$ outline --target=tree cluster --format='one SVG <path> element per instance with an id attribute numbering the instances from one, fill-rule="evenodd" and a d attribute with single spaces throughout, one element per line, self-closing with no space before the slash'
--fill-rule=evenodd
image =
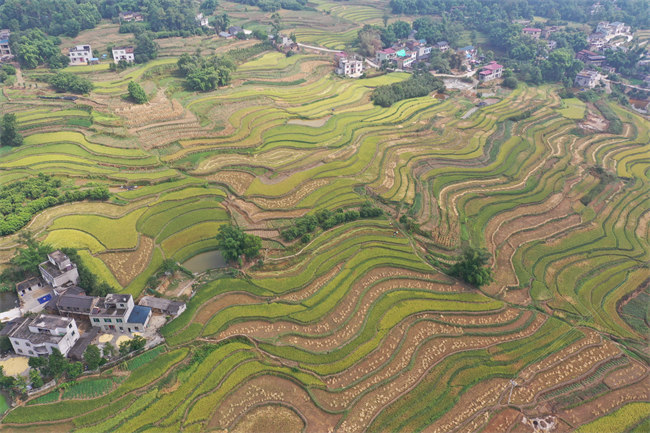
<path id="1" fill-rule="evenodd" d="M 493 281 L 491 268 L 488 266 L 490 258 L 490 254 L 483 250 L 468 248 L 463 253 L 460 260 L 451 266 L 449 270 L 450 275 L 457 277 L 470 284 L 479 287 L 488 284 Z"/>
<path id="2" fill-rule="evenodd" d="M 60 48 L 57 46 L 61 44 L 59 37 L 50 36 L 46 36 L 40 29 L 36 28 L 21 32 L 11 34 L 10 39 L 11 48 L 22 68 L 32 69 L 42 64 L 47 64 L 50 68 L 57 69 L 67 66 L 69 62 L 69 58 L 61 54 Z"/>
<path id="3" fill-rule="evenodd" d="M 233 0 L 237 3 L 259 7 L 262 11 L 269 12 L 273 12 L 280 9 L 295 10 L 302 10 L 307 8 L 307 0 Z"/>
<path id="4" fill-rule="evenodd" d="M 0 124 L 0 146 L 7 146 L 16 147 L 22 145 L 23 141 L 22 135 L 18 132 L 18 128 L 16 116 L 14 113 L 5 113 Z"/>
<path id="5" fill-rule="evenodd" d="M 27 2 L 19 0 L 5 0 L 0 6 L 0 28 L 8 28 L 13 32 L 31 29 L 41 29 L 52 36 L 63 35 L 74 37 L 82 30 L 94 28 L 101 21 L 101 15 L 97 7 L 98 1 L 54 0 L 31 0 Z"/>
<path id="6" fill-rule="evenodd" d="M 91 92 L 94 87 L 92 82 L 87 79 L 70 72 L 59 72 L 48 79 L 49 84 L 58 92 L 69 92 L 79 94 L 86 94 Z"/>
<path id="7" fill-rule="evenodd" d="M 104 186 L 82 189 L 72 189 L 64 192 L 60 192 L 61 181 L 50 176 L 39 172 L 38 176 L 12 182 L 0 186 L 0 237 L 14 233 L 26 225 L 35 214 L 45 209 L 62 203 L 86 200 L 86 199 L 100 201 L 108 199 L 109 195 L 108 189 Z"/>
<path id="8" fill-rule="evenodd" d="M 132 352 L 140 350 L 144 348 L 146 344 L 146 339 L 136 334 L 132 339 L 127 341 L 123 341 L 119 346 L 119 355 L 124 356 Z"/>
<path id="9" fill-rule="evenodd" d="M 143 88 L 137 83 L 131 80 L 128 85 L 128 90 L 129 98 L 134 102 L 140 104 L 146 103 L 149 100 Z"/>
<path id="10" fill-rule="evenodd" d="M 221 225 L 216 236 L 217 242 L 217 247 L 222 253 L 225 259 L 231 261 L 238 261 L 242 255 L 250 260 L 258 256 L 261 248 L 261 238 L 257 236 L 245 233 L 238 227 L 228 224 Z"/>
<path id="11" fill-rule="evenodd" d="M 346 222 L 358 220 L 360 218 L 370 218 L 379 216 L 383 214 L 380 208 L 374 206 L 369 202 L 364 202 L 359 210 L 351 210 L 345 211 L 338 209 L 334 212 L 327 209 L 318 210 L 314 215 L 308 215 L 301 217 L 295 219 L 292 226 L 282 231 L 281 234 L 284 240 L 289 241 L 300 238 L 305 243 L 312 239 L 310 235 L 319 225 L 324 231 L 335 226 Z"/>
<path id="12" fill-rule="evenodd" d="M 203 57 L 196 55 L 183 54 L 180 58 L 177 63 L 180 72 L 186 79 L 186 84 L 189 89 L 199 91 L 206 91 L 213 90 L 220 86 L 224 86 L 230 83 L 232 73 L 236 69 L 236 65 L 230 58 L 222 56 L 217 56 Z"/>
<path id="13" fill-rule="evenodd" d="M 156 58 L 157 58 L 159 45 L 154 41 L 154 35 L 150 32 L 141 31 L 136 33 L 135 38 L 134 57 L 135 63 L 145 63 Z"/>
<path id="14" fill-rule="evenodd" d="M 8 77 L 16 74 L 16 70 L 14 66 L 8 63 L 6 63 L 1 65 L 0 70 L 0 83 L 6 81 Z"/>
<path id="15" fill-rule="evenodd" d="M 394 103 L 401 100 L 425 96 L 434 91 L 444 91 L 445 87 L 443 81 L 426 72 L 417 72 L 407 80 L 400 82 L 377 87 L 372 93 L 371 98 L 375 104 L 384 107 L 389 107 Z"/>

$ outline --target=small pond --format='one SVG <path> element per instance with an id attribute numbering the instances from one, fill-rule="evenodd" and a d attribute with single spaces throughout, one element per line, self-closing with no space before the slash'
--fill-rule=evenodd
<path id="1" fill-rule="evenodd" d="M 216 250 L 202 253 L 195 256 L 184 262 L 183 266 L 194 273 L 201 273 L 211 269 L 223 268 L 227 266 L 226 261 L 220 251 Z"/>

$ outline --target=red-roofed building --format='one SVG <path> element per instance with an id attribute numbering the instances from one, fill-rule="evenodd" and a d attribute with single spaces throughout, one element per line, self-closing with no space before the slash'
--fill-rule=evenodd
<path id="1" fill-rule="evenodd" d="M 522 31 L 524 35 L 527 35 L 535 39 L 539 39 L 541 35 L 541 29 L 537 28 L 523 28 Z"/>
<path id="2" fill-rule="evenodd" d="M 396 59 L 396 51 L 392 48 L 386 48 L 388 49 L 381 50 L 376 52 L 376 60 L 379 65 L 382 61 L 387 60 L 392 60 Z"/>
<path id="3" fill-rule="evenodd" d="M 503 71 L 503 66 L 494 61 L 493 61 L 481 69 L 479 73 L 479 80 L 484 82 L 486 81 L 490 81 L 497 78 L 501 78 Z"/>

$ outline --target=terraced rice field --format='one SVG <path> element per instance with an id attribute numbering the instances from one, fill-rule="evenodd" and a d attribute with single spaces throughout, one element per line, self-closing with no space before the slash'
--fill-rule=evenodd
<path id="1" fill-rule="evenodd" d="M 46 111 L 29 100 L 13 104 L 26 133 L 26 146 L 1 156 L 0 183 L 40 172 L 110 184 L 114 199 L 102 204 L 74 203 L 47 209 L 30 223 L 30 228 L 50 243 L 84 249 L 122 289 L 137 296 L 165 257 L 181 261 L 213 247 L 217 226 L 229 221 L 264 238 L 263 264 L 242 269 L 245 279 L 224 275 L 203 284 L 189 302 L 185 313 L 162 328 L 167 347 L 137 358 L 79 391 L 86 399 L 47 394 L 9 412 L 2 421 L 10 431 L 36 424 L 43 429 L 90 432 L 245 430 L 264 425 L 279 431 L 525 431 L 521 418 L 554 416 L 558 431 L 597 431 L 625 419 L 620 431 L 646 423 L 648 394 L 647 312 L 636 299 L 646 299 L 650 256 L 649 125 L 645 118 L 609 103 L 624 125 L 621 135 L 584 128 L 587 118 L 602 118 L 595 105 L 559 100 L 555 86 L 521 87 L 463 120 L 469 101 L 454 93 L 445 102 L 429 96 L 399 102 L 388 108 L 377 108 L 368 100 L 373 87 L 407 78 L 402 73 L 361 80 L 343 80 L 330 75 L 322 56 L 304 55 L 285 58 L 269 52 L 239 67 L 234 85 L 208 94 L 162 93 L 142 112 L 121 106 L 109 113 L 135 147 L 111 146 L 95 126 L 57 132 L 45 130 L 50 118 L 85 117 L 69 105 Z M 382 218 L 357 220 L 320 232 L 305 244 L 283 242 L 278 233 L 295 218 L 314 211 L 358 208 L 367 199 L 386 210 Z M 486 248 L 493 256 L 494 283 L 479 292 L 442 272 L 465 245 Z M 104 84 L 89 98 L 106 102 L 125 81 Z M 402 213 L 412 216 L 421 231 L 408 235 L 397 222 Z M 369 5 L 360 4 L 358 21 L 376 19 Z M 16 236 L 1 239 L 0 249 L 12 250 Z M 513 122 L 511 116 L 532 109 L 531 117 Z M 338 3 L 330 5 L 341 15 L 353 12 Z M 158 84 L 175 80 L 163 75 Z M 143 80 L 139 69 L 130 76 Z M 130 191 L 119 186 L 140 184 Z"/>

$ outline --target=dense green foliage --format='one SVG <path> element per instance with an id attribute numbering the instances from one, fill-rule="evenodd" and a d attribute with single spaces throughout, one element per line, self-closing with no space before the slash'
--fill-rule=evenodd
<path id="1" fill-rule="evenodd" d="M 229 224 L 220 226 L 216 237 L 218 249 L 222 251 L 224 257 L 228 260 L 233 261 L 237 260 L 243 255 L 248 259 L 252 259 L 258 256 L 261 245 L 261 239 L 257 236 L 245 233 L 239 228 Z"/>
<path id="2" fill-rule="evenodd" d="M 102 186 L 84 189 L 72 189 L 64 192 L 60 191 L 61 181 L 51 176 L 40 173 L 37 177 L 29 177 L 24 180 L 16 181 L 0 186 L 0 235 L 13 234 L 28 223 L 32 216 L 44 209 L 63 203 L 88 199 L 93 200 L 106 200 L 109 196 L 108 189 Z"/>
<path id="3" fill-rule="evenodd" d="M 137 32 L 135 38 L 134 59 L 136 63 L 145 63 L 158 57 L 158 44 L 154 40 L 154 35 L 149 32 Z"/>
<path id="4" fill-rule="evenodd" d="M 131 80 L 128 85 L 128 91 L 130 99 L 135 102 L 139 104 L 146 103 L 148 100 L 147 96 L 143 88 L 137 83 Z"/>
<path id="5" fill-rule="evenodd" d="M 137 351 L 143 349 L 146 344 L 146 339 L 139 335 L 136 335 L 130 340 L 122 342 L 119 347 L 119 353 L 123 356 L 131 352 Z"/>
<path id="6" fill-rule="evenodd" d="M 450 267 L 449 274 L 457 277 L 474 286 L 479 287 L 486 285 L 493 281 L 491 268 L 488 266 L 490 258 L 489 254 L 485 251 L 476 249 L 468 248 L 463 254 L 460 261 Z"/>
<path id="7" fill-rule="evenodd" d="M 531 19 L 535 16 L 541 16 L 554 21 L 561 20 L 583 22 L 590 20 L 624 21 L 637 26 L 648 26 L 650 22 L 649 14 L 640 12 L 647 9 L 647 2 L 643 0 L 630 0 L 623 2 L 604 2 L 604 6 L 592 15 L 591 8 L 594 3 L 592 0 L 573 0 L 569 1 L 555 0 L 522 0 L 514 2 L 504 2 L 497 0 L 478 1 L 474 0 L 391 0 L 389 4 L 394 14 L 402 14 L 441 15 L 449 13 L 452 18 L 461 20 L 471 25 L 483 25 L 500 20 L 507 20 L 519 18 Z"/>
<path id="8" fill-rule="evenodd" d="M 40 29 L 37 28 L 18 33 L 12 34 L 10 39 L 11 43 L 12 51 L 23 68 L 31 69 L 35 68 L 39 65 L 47 63 L 52 68 L 61 68 L 66 66 L 69 62 L 68 56 L 62 55 L 59 46 L 61 42 L 58 37 L 46 36 Z"/>
<path id="9" fill-rule="evenodd" d="M 383 214 L 382 210 L 368 202 L 364 202 L 359 210 L 353 210 L 343 211 L 343 209 L 338 209 L 334 212 L 327 209 L 323 209 L 316 212 L 315 215 L 307 215 L 295 219 L 292 226 L 282 231 L 281 234 L 284 240 L 291 241 L 298 238 L 302 238 L 303 242 L 308 242 L 310 239 L 310 235 L 319 225 L 324 231 L 345 222 L 355 221 L 361 218 L 370 218 L 377 217 Z"/>
<path id="10" fill-rule="evenodd" d="M 32 29 L 41 29 L 49 34 L 54 36 L 64 34 L 70 37 L 76 37 L 80 30 L 94 28 L 102 18 L 98 9 L 98 2 L 84 2 L 73 0 L 34 0 L 27 2 L 16 0 L 5 0 L 0 6 L 0 28 L 8 28 L 13 31 Z"/>
<path id="11" fill-rule="evenodd" d="M 219 56 L 202 57 L 198 55 L 183 54 L 177 63 L 178 67 L 182 75 L 186 77 L 186 84 L 189 89 L 199 91 L 206 91 L 213 90 L 218 87 L 226 85 L 230 82 L 232 73 L 236 68 L 235 64 L 229 57 Z"/>
<path id="12" fill-rule="evenodd" d="M 18 131 L 18 127 L 16 117 L 16 115 L 12 113 L 5 113 L 0 124 L 0 146 L 9 146 L 16 147 L 22 145 L 23 141 L 23 137 Z"/>
<path id="13" fill-rule="evenodd" d="M 374 91 L 371 97 L 375 105 L 379 105 L 383 107 L 389 107 L 394 103 L 401 100 L 425 96 L 434 91 L 444 91 L 445 87 L 443 81 L 436 77 L 428 73 L 416 73 L 407 80 L 400 82 L 377 87 Z"/>
<path id="14" fill-rule="evenodd" d="M 86 94 L 93 90 L 93 83 L 89 80 L 69 72 L 59 72 L 49 79 L 49 84 L 58 92 L 69 92 L 79 94 Z"/>
<path id="15" fill-rule="evenodd" d="M 90 370 L 95 370 L 99 367 L 101 360 L 101 353 L 99 349 L 96 345 L 91 344 L 87 346 L 87 347 L 83 355 L 84 361 L 89 371 Z"/>
<path id="16" fill-rule="evenodd" d="M 307 0 L 235 0 L 236 3 L 239 3 L 258 7 L 262 10 L 266 12 L 271 12 L 280 9 L 297 10 L 301 10 L 306 8 Z"/>

